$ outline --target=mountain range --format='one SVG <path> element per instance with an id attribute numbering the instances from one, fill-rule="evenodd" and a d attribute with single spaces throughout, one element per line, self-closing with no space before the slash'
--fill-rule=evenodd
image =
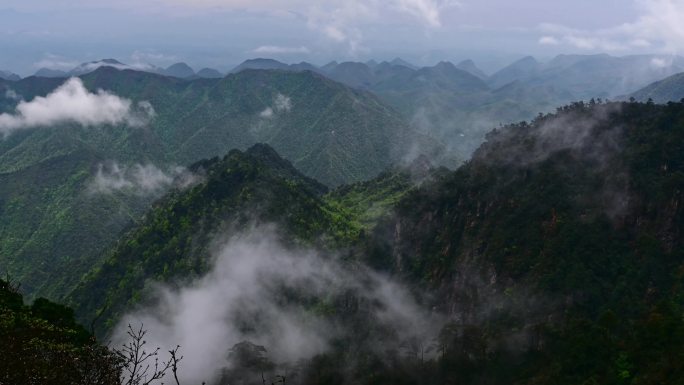
<path id="1" fill-rule="evenodd" d="M 579 382 L 618 383 L 622 381 L 673 383 L 684 370 L 679 361 L 668 357 L 681 357 L 684 325 L 681 318 L 682 225 L 681 192 L 682 103 L 666 105 L 631 103 L 576 103 L 530 122 L 502 127 L 492 132 L 468 164 L 454 171 L 436 169 L 420 159 L 407 169 L 394 169 L 374 179 L 330 191 L 300 173 L 265 144 L 193 165 L 192 170 L 205 170 L 205 180 L 189 190 L 174 192 L 157 203 L 142 222 L 126 233 L 108 255 L 106 262 L 86 277 L 70 298 L 84 320 L 102 319 L 101 330 L 114 327 L 121 314 L 149 302 L 148 279 L 181 288 L 212 271 L 212 234 L 227 237 L 264 223 L 277 223 L 280 237 L 292 247 L 309 247 L 321 251 L 341 250 L 337 257 L 345 264 L 369 266 L 423 294 L 422 307 L 447 318 L 434 342 L 427 339 L 391 351 L 392 341 L 407 338 L 408 330 L 396 335 L 375 317 L 362 292 L 324 292 L 321 297 L 286 288 L 290 306 L 303 301 L 304 309 L 352 329 L 332 337 L 331 348 L 302 366 L 289 367 L 270 360 L 269 373 L 276 367 L 298 383 L 320 383 L 321 378 L 344 376 L 339 383 L 442 383 L 451 377 L 468 384 L 516 382 L 573 384 Z M 247 365 L 239 372 L 224 372 L 257 380 L 260 367 Z M 381 214 L 360 220 L 374 206 Z M 170 312 L 164 322 L 175 322 Z M 393 336 L 382 340 L 382 332 Z"/>
<path id="2" fill-rule="evenodd" d="M 11 359 L 0 361 L 0 382 L 16 383 L 25 372 L 54 377 L 54 382 L 82 382 L 84 365 L 109 371 L 113 352 L 96 342 L 126 338 L 125 324 L 141 322 L 151 331 L 145 340 L 167 351 L 180 344 L 186 350 L 180 372 L 183 383 L 245 384 L 286 383 L 305 384 L 670 384 L 684 378 L 683 264 L 684 108 L 679 91 L 681 59 L 656 56 L 565 55 L 542 64 L 529 56 L 487 77 L 472 61 L 417 67 L 402 60 L 289 65 L 265 58 L 246 61 L 225 76 L 209 68 L 196 73 L 186 64 L 140 70 L 111 59 L 83 64 L 63 76 L 0 79 L 0 273 L 9 277 L 0 281 L 0 343 Z"/>
<path id="3" fill-rule="evenodd" d="M 352 87 L 371 91 L 402 114 L 406 120 L 423 132 L 446 144 L 452 154 L 461 160 L 467 159 L 483 140 L 486 133 L 495 126 L 534 118 L 539 112 L 551 112 L 558 106 L 575 101 L 594 98 L 615 99 L 684 70 L 684 59 L 677 56 L 672 57 L 653 55 L 616 57 L 604 55 L 561 55 L 545 63 L 541 63 L 532 57 L 523 58 L 489 76 L 479 69 L 474 62 L 467 60 L 455 65 L 449 62 L 441 62 L 434 66 L 418 68 L 400 59 L 382 63 L 332 62 L 318 69 L 307 63 L 289 65 L 269 59 L 249 60 L 236 67 L 235 71 L 251 68 L 262 68 L 294 71 L 307 70 L 319 72 L 332 79 Z"/>
<path id="4" fill-rule="evenodd" d="M 437 153 L 440 144 L 411 129 L 396 112 L 368 93 L 351 89 L 310 72 L 245 71 L 219 79 L 183 80 L 142 72 L 103 67 L 83 76 L 84 91 L 103 89 L 137 106 L 141 103 L 148 108 L 138 111 L 151 119 L 142 127 L 124 123 L 90 128 L 67 120 L 51 127 L 39 126 L 10 133 L 0 144 L 0 211 L 4 219 L 0 227 L 0 254 L 3 264 L 32 293 L 57 297 L 80 278 L 71 274 L 71 283 L 62 281 L 64 268 L 84 272 L 125 225 L 138 217 L 178 173 L 178 167 L 203 159 L 221 155 L 234 148 L 243 149 L 259 142 L 269 143 L 306 174 L 330 186 L 366 179 L 410 156 L 411 151 Z M 64 80 L 32 77 L 20 81 L 0 84 L 1 88 L 29 100 L 58 91 Z M 10 117 L 19 101 L 5 96 L 0 99 L 0 110 Z M 152 184 L 144 183 L 148 178 L 154 178 Z"/>
<path id="5" fill-rule="evenodd" d="M 76 67 L 68 71 L 64 71 L 46 68 L 41 68 L 33 75 L 37 77 L 56 78 L 64 78 L 76 76 L 81 76 L 92 72 L 102 67 L 109 67 L 121 70 L 125 69 L 152 73 L 173 77 L 185 79 L 200 78 L 220 78 L 224 76 L 217 70 L 210 68 L 204 68 L 196 72 L 189 66 L 185 63 L 175 63 L 166 68 L 163 68 L 147 64 L 141 64 L 131 65 L 125 64 L 115 59 L 105 59 L 101 60 L 83 63 Z M 21 80 L 17 75 L 9 79 L 9 74 L 5 77 L 0 77 L 7 80 Z"/>

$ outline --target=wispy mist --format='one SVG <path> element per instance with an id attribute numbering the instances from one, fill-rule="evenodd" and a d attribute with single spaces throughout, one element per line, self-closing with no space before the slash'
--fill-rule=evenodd
<path id="1" fill-rule="evenodd" d="M 169 188 L 173 185 L 183 188 L 197 183 L 201 177 L 190 172 L 186 169 L 182 167 L 173 167 L 165 171 L 152 164 L 136 164 L 132 166 L 122 166 L 115 162 L 111 162 L 108 164 L 99 164 L 95 175 L 88 185 L 88 192 L 95 194 L 110 194 L 121 191 L 128 192 L 139 195 L 148 195 L 157 194 Z"/>
<path id="2" fill-rule="evenodd" d="M 11 89 L 12 88 L 7 88 L 5 92 L 5 98 L 13 100 L 18 101 L 22 99 L 20 95 L 16 93 L 17 92 Z"/>
<path id="3" fill-rule="evenodd" d="M 185 287 L 175 288 L 159 284 L 154 285 L 153 305 L 141 308 L 124 317 L 114 333 L 114 343 L 121 342 L 127 324 L 144 324 L 149 331 L 149 344 L 166 348 L 180 344 L 185 357 L 181 372 L 186 383 L 199 383 L 216 379 L 222 370 L 231 368 L 230 349 L 244 340 L 266 347 L 270 360 L 280 364 L 296 362 L 326 351 L 333 340 L 359 331 L 349 330 L 332 312 L 341 310 L 330 305 L 341 299 L 355 303 L 356 312 L 362 312 L 379 325 L 397 332 L 396 349 L 403 340 L 418 339 L 426 341 L 435 337 L 441 325 L 437 318 L 422 309 L 407 290 L 397 283 L 357 265 L 344 263 L 311 250 L 288 248 L 278 241 L 274 228 L 259 227 L 233 238 L 218 248 L 212 270 L 203 278 Z"/>
<path id="4" fill-rule="evenodd" d="M 292 102 L 289 96 L 278 93 L 273 99 L 272 105 L 265 108 L 259 115 L 261 118 L 268 119 L 272 118 L 278 114 L 282 114 L 291 112 L 292 107 Z"/>

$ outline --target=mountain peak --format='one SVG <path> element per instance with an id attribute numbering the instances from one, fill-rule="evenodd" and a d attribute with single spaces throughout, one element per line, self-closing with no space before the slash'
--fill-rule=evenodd
<path id="1" fill-rule="evenodd" d="M 473 60 L 467 59 L 462 61 L 456 65 L 456 68 L 463 70 L 472 74 L 482 79 L 483 79 L 487 78 L 487 76 L 481 69 L 477 67 Z"/>
<path id="2" fill-rule="evenodd" d="M 195 74 L 194 70 L 190 66 L 183 62 L 173 64 L 164 70 L 164 75 L 169 76 L 181 78 L 186 78 L 194 76 Z"/>
<path id="3" fill-rule="evenodd" d="M 100 62 L 108 64 L 122 65 L 126 65 L 122 63 L 115 59 L 110 58 L 108 59 L 103 59 L 98 62 Z M 95 63 L 94 61 L 93 63 Z"/>
<path id="4" fill-rule="evenodd" d="M 396 57 L 389 63 L 393 65 L 403 66 L 414 69 L 418 68 L 416 66 L 398 57 Z"/>
<path id="5" fill-rule="evenodd" d="M 21 77 L 18 75 L 8 71 L 4 71 L 0 70 L 0 79 L 2 79 L 12 81 L 17 81 L 21 80 Z"/>
<path id="6" fill-rule="evenodd" d="M 203 68 L 197 72 L 196 75 L 201 78 L 222 78 L 223 74 L 217 70 L 212 68 Z"/>
<path id="7" fill-rule="evenodd" d="M 274 59 L 266 58 L 255 58 L 246 60 L 242 63 L 229 72 L 236 73 L 244 70 L 251 69 L 264 70 L 285 69 L 289 69 L 288 65 Z"/>

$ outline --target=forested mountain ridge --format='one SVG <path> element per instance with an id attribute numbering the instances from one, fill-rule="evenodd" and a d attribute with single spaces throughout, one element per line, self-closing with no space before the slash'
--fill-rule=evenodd
<path id="1" fill-rule="evenodd" d="M 220 79 L 184 80 L 148 73 L 102 67 L 81 77 L 85 86 L 91 92 L 102 89 L 135 105 L 147 102 L 153 116 L 143 128 L 124 124 L 84 127 L 68 121 L 52 127 L 39 127 L 15 131 L 0 140 L 0 211 L 5 219 L 0 226 L 0 259 L 6 268 L 31 294 L 60 298 L 99 260 L 99 253 L 115 240 L 123 226 L 138 218 L 163 189 L 137 185 L 149 172 L 167 187 L 179 167 L 207 158 L 224 155 L 232 148 L 244 149 L 257 142 L 269 142 L 298 168 L 332 186 L 371 177 L 407 156 L 411 149 L 436 149 L 436 142 L 412 130 L 396 112 L 368 93 L 355 91 L 312 72 L 246 71 Z M 11 115 L 19 103 L 49 94 L 65 80 L 29 77 L 19 82 L 1 82 L 0 109 Z M 93 183 L 102 181 L 101 174 L 109 191 L 93 191 Z"/>
<path id="2" fill-rule="evenodd" d="M 157 202 L 141 222 L 122 237 L 108 254 L 102 266 L 98 267 L 80 282 L 70 299 L 79 314 L 85 318 L 103 317 L 104 324 L 98 325 L 101 331 L 111 328 L 121 312 L 144 297 L 144 282 L 150 279 L 166 282 L 200 276 L 206 273 L 211 263 L 211 247 L 214 237 L 225 237 L 246 227 L 268 224 L 278 224 L 285 240 L 294 244 L 299 243 L 344 246 L 357 238 L 360 228 L 348 219 L 345 213 L 326 203 L 322 198 L 328 189 L 324 185 L 301 174 L 267 145 L 258 144 L 243 152 L 234 149 L 222 159 L 216 158 L 196 163 L 190 169 L 202 176 L 199 184 L 186 191 L 175 192 Z"/>
<path id="3" fill-rule="evenodd" d="M 530 122 L 503 127 L 492 132 L 470 162 L 457 170 L 419 173 L 417 186 L 411 173 L 387 173 L 370 182 L 345 186 L 324 196 L 306 182 L 280 184 L 289 172 L 270 173 L 258 154 L 273 154 L 264 147 L 230 155 L 217 165 L 232 172 L 214 174 L 215 183 L 251 174 L 255 163 L 258 177 L 219 191 L 234 197 L 237 190 L 254 192 L 243 196 L 262 201 L 257 219 L 281 223 L 290 242 L 321 246 L 330 250 L 342 247 L 345 260 L 370 266 L 425 294 L 423 306 L 448 318 L 436 340 L 420 342 L 440 352 L 428 359 L 398 353 L 390 365 L 353 337 L 304 365 L 316 375 L 299 377 L 302 383 L 320 383 L 321 379 L 339 376 L 341 382 L 392 383 L 401 377 L 405 383 L 442 383 L 457 379 L 463 383 L 547 383 L 572 384 L 590 381 L 606 384 L 635 383 L 676 383 L 681 377 L 684 340 L 684 323 L 681 318 L 683 241 L 682 232 L 684 104 L 661 105 L 634 103 L 576 103 Z M 217 207 L 207 196 L 212 176 L 207 183 L 164 201 L 149 215 L 147 225 L 134 229 L 106 263 L 74 297 L 77 303 L 89 300 L 88 293 L 109 286 L 117 299 L 140 300 L 131 288 L 142 288 L 145 274 L 157 280 L 173 282 L 173 270 L 202 274 L 201 260 L 168 248 L 189 243 L 171 235 L 196 223 L 211 223 L 213 214 L 201 207 Z M 365 312 L 334 301 L 330 316 L 342 322 L 364 322 Z M 175 267 L 140 261 L 136 255 L 175 255 L 167 261 L 186 261 Z M 352 370 L 333 364 L 364 351 Z M 184 218 L 173 213 L 198 213 L 186 226 L 163 225 Z M 91 302 L 87 317 L 109 308 Z M 182 201 L 199 205 L 194 211 L 182 211 Z M 243 188 L 264 178 L 263 189 Z M 193 248 L 199 250 L 209 241 L 196 239 Z M 326 242 L 311 234 L 330 234 Z M 247 216 L 236 222 L 246 224 L 255 218 Z M 118 277 L 139 277 L 102 279 L 115 271 Z M 218 215 L 233 221 L 241 215 Z"/>
<path id="4" fill-rule="evenodd" d="M 498 382 L 507 377 L 509 383 L 622 383 L 677 383 L 682 377 L 684 325 L 682 321 L 683 216 L 684 166 L 684 104 L 662 106 L 636 103 L 578 104 L 559 109 L 558 114 L 493 131 L 468 164 L 442 179 L 414 190 L 398 203 L 395 218 L 376 228 L 376 240 L 369 253 L 369 262 L 433 289 L 438 297 L 433 304 L 452 316 L 453 350 L 449 372 L 467 383 Z"/>

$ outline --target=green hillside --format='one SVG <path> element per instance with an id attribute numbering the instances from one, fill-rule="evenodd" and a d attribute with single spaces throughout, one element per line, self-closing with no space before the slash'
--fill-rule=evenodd
<path id="1" fill-rule="evenodd" d="M 577 103 L 532 121 L 494 130 L 469 163 L 454 172 L 443 171 L 411 172 L 384 173 L 373 181 L 345 186 L 325 195 L 315 182 L 305 179 L 263 145 L 202 164 L 209 170 L 207 182 L 159 202 L 143 224 L 130 232 L 72 297 L 82 317 L 92 317 L 101 310 L 109 318 L 144 297 L 145 278 L 182 285 L 187 276 L 197 277 L 206 271 L 208 233 L 228 234 L 256 222 L 280 223 L 285 242 L 330 250 L 341 249 L 349 263 L 363 262 L 424 294 L 423 307 L 447 318 L 436 340 L 420 341 L 418 346 L 436 353 L 424 358 L 420 353 L 404 355 L 398 351 L 379 352 L 376 344 L 392 346 L 364 307 L 349 306 L 349 298 L 332 299 L 325 313 L 352 330 L 367 332 L 341 336 L 329 351 L 304 364 L 295 382 L 317 384 L 336 379 L 337 383 L 511 383 L 518 384 L 557 383 L 644 384 L 677 383 L 683 376 L 684 323 L 682 319 L 682 224 L 684 104 L 660 105 L 632 103 L 590 104 Z"/>
<path id="2" fill-rule="evenodd" d="M 683 180 L 684 104 L 660 105 L 634 103 L 598 105 L 576 104 L 532 122 L 506 127 L 491 133 L 469 163 L 452 174 L 409 193 L 397 206 L 396 217 L 375 228 L 375 244 L 368 255 L 368 261 L 436 292 L 434 306 L 449 314 L 453 321 L 445 333 L 447 349 L 436 383 L 458 378 L 463 383 L 645 384 L 676 383 L 682 379 L 684 324 L 682 320 L 683 217 L 681 208 Z"/>
<path id="3" fill-rule="evenodd" d="M 157 202 L 145 216 L 141 224 L 133 228 L 117 242 L 116 246 L 108 253 L 103 265 L 92 272 L 80 283 L 70 299 L 79 314 L 85 318 L 103 317 L 107 324 L 99 327 L 110 328 L 121 311 L 144 297 L 144 283 L 151 278 L 165 282 L 199 276 L 206 272 L 211 261 L 210 249 L 214 236 L 224 236 L 260 224 L 277 224 L 285 233 L 281 236 L 289 243 L 333 248 L 347 245 L 358 237 L 360 229 L 346 213 L 327 203 L 321 198 L 328 189 L 316 181 L 305 177 L 284 160 L 270 146 L 258 144 L 243 152 L 234 150 L 222 159 L 215 158 L 197 163 L 191 167 L 205 175 L 203 182 L 187 191 L 176 192 Z"/>
<path id="4" fill-rule="evenodd" d="M 18 131 L 0 140 L 0 211 L 3 220 L 0 226 L 0 271 L 10 273 L 22 282 L 29 296 L 40 295 L 58 299 L 68 292 L 92 266 L 101 261 L 103 251 L 114 241 L 125 226 L 136 221 L 162 191 L 140 194 L 133 191 L 117 190 L 110 194 L 94 194 L 89 190 L 101 164 L 115 163 L 130 171 L 137 165 L 151 165 L 169 174 L 174 167 L 225 154 L 233 148 L 245 149 L 257 142 L 269 143 L 300 170 L 330 186 L 369 178 L 402 159 L 410 148 L 437 149 L 435 142 L 412 131 L 395 112 L 367 93 L 355 91 L 313 73 L 248 70 L 219 79 L 182 80 L 148 73 L 103 67 L 82 77 L 89 90 L 103 89 L 136 103 L 146 101 L 154 108 L 156 114 L 147 127 L 112 126 L 84 127 L 71 123 Z M 5 82 L 0 85 L 27 100 L 46 95 L 65 80 L 30 77 L 17 82 Z M 12 113 L 18 101 L 1 92 L 0 110 Z"/>
<path id="5" fill-rule="evenodd" d="M 180 292 L 211 274 L 217 243 L 252 229 L 273 231 L 284 256 L 264 278 L 267 282 L 251 305 L 233 302 L 247 310 L 235 321 L 247 336 L 271 321 L 257 306 L 263 301 L 289 326 L 297 323 L 290 312 L 324 324 L 326 349 L 304 358 L 275 360 L 266 347 L 246 340 L 224 348 L 214 378 L 220 383 L 258 384 L 279 374 L 296 384 L 679 384 L 684 376 L 684 253 L 682 204 L 684 184 L 684 103 L 574 103 L 530 121 L 500 127 L 490 132 L 469 161 L 455 171 L 434 167 L 422 156 L 405 168 L 392 166 L 417 147 L 428 148 L 434 144 L 403 124 L 399 115 L 368 94 L 352 90 L 310 72 L 245 71 L 220 79 L 181 80 L 129 71 L 101 69 L 83 77 L 87 85 L 153 105 L 157 115 L 148 127 L 83 127 L 72 124 L 14 132 L 0 142 L 0 261 L 32 298 L 41 294 L 64 298 L 75 310 L 77 318 L 105 337 L 127 312 L 153 303 L 157 282 Z M 26 307 L 16 288 L 0 281 L 0 335 L 11 348 L 35 360 L 36 371 L 55 365 L 55 358 L 66 349 L 72 358 L 99 349 L 75 320 L 70 310 L 41 299 Z M 467 95 L 490 94 L 484 81 L 444 64 L 415 76 L 402 69 L 406 82 L 384 77 L 418 100 L 416 89 Z M 104 170 L 117 170 L 115 160 L 124 170 L 154 173 L 141 165 L 156 164 L 169 174 L 163 188 L 141 193 L 132 183 L 105 194 L 93 192 L 93 183 Z M 14 92 L 32 96 L 44 94 L 58 84 L 30 78 L 10 84 Z M 522 101 L 528 88 L 512 83 L 496 91 Z M 286 278 L 298 266 L 304 285 L 288 287 Z M 17 338 L 20 329 L 39 336 L 35 346 Z M 11 112 L 17 100 L 5 97 L 1 108 Z M 54 373 L 79 377 L 78 366 Z M 170 167 L 190 164 L 182 173 Z M 358 66 L 347 65 L 339 71 L 354 71 Z M 246 253 L 252 259 L 272 256 Z M 34 348 L 46 354 L 37 358 Z"/>
<path id="6" fill-rule="evenodd" d="M 651 84 L 629 95 L 639 101 L 646 101 L 650 99 L 657 103 L 678 102 L 684 98 L 684 74 L 677 74 Z"/>

